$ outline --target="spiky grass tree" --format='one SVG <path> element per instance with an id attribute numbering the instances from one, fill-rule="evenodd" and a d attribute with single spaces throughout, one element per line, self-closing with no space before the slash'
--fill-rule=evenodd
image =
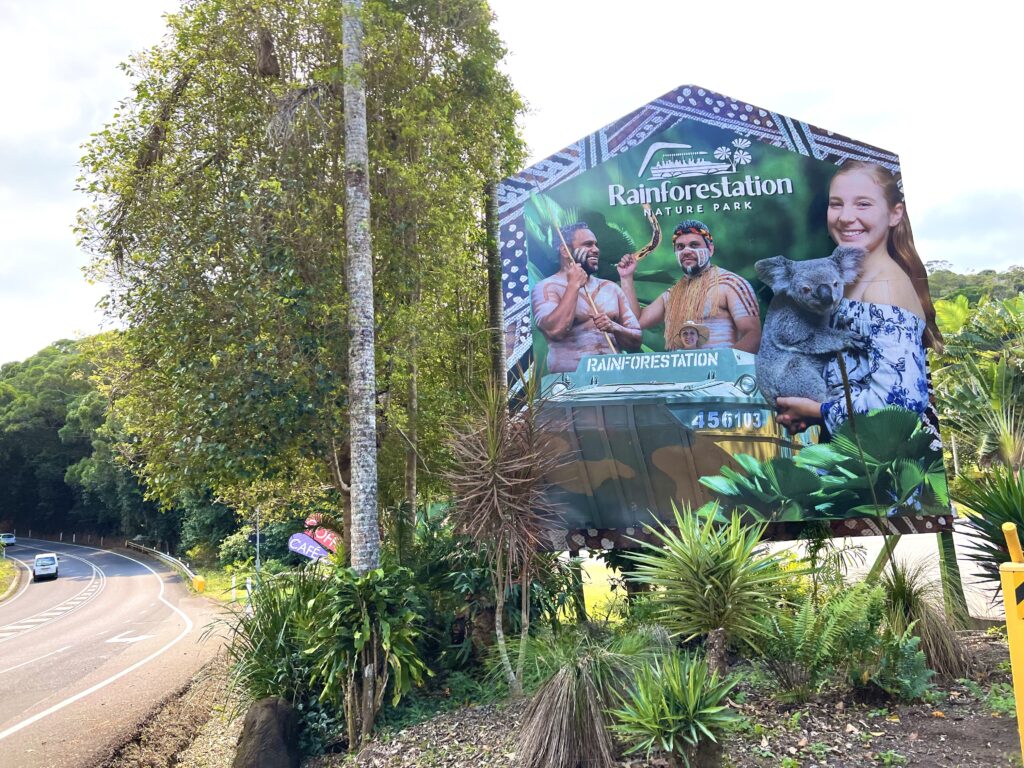
<path id="1" fill-rule="evenodd" d="M 921 639 L 920 649 L 924 652 L 929 668 L 947 679 L 956 679 L 965 676 L 969 669 L 969 659 L 958 634 L 959 616 L 967 615 L 965 608 L 958 615 L 948 615 L 943 606 L 943 595 L 941 585 L 926 562 L 909 563 L 893 560 L 890 569 L 882 575 L 881 584 L 885 591 L 887 613 L 886 618 L 894 637 L 902 637 L 908 630 Z"/>
<path id="2" fill-rule="evenodd" d="M 636 632 L 619 635 L 607 635 L 585 628 L 554 634 L 542 634 L 527 640 L 526 680 L 541 683 L 524 715 L 516 752 L 517 764 L 524 768 L 609 768 L 614 763 L 615 749 L 608 712 L 629 687 L 637 671 L 656 662 L 658 657 L 671 649 L 671 642 L 665 632 Z"/>
<path id="3" fill-rule="evenodd" d="M 686 639 L 703 638 L 707 648 L 707 662 L 712 672 L 723 678 L 726 673 L 726 648 L 729 641 L 738 641 L 756 650 L 765 619 L 776 611 L 779 583 L 795 574 L 783 570 L 781 558 L 761 548 L 764 525 L 743 526 L 739 513 L 734 512 L 725 524 L 717 522 L 718 505 L 709 504 L 693 512 L 673 506 L 675 528 L 658 521 L 657 528 L 648 528 L 656 541 L 646 544 L 634 555 L 636 579 L 655 588 L 652 598 L 659 605 L 661 622 L 670 630 Z"/>
<path id="4" fill-rule="evenodd" d="M 503 626 L 506 590 L 517 577 L 521 587 L 521 639 L 527 638 L 530 622 L 529 599 L 533 557 L 541 544 L 546 521 L 553 510 L 545 497 L 546 475 L 557 466 L 557 456 L 536 423 L 537 403 L 531 386 L 526 393 L 526 406 L 515 415 L 510 412 L 503 387 L 492 376 L 479 399 L 477 416 L 464 428 L 455 432 L 451 444 L 455 462 L 447 477 L 454 497 L 453 514 L 458 532 L 466 534 L 486 547 L 495 595 L 495 630 L 500 660 L 512 695 L 521 696 L 526 647 L 522 642 L 515 670 L 510 659 Z"/>

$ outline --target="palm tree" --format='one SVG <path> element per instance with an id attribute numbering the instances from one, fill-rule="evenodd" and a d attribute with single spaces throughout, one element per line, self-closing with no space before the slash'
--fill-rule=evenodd
<path id="1" fill-rule="evenodd" d="M 344 96 L 345 148 L 345 205 L 346 244 L 348 257 L 346 281 L 349 298 L 349 399 L 351 464 L 351 564 L 358 573 L 365 573 L 377 567 L 380 554 L 380 542 L 377 516 L 377 462 L 374 299 L 373 294 L 373 269 L 370 235 L 370 200 L 368 180 L 368 153 L 363 53 L 362 0 L 349 0 L 344 3 L 343 24 L 343 65 L 346 76 Z"/>
<path id="2" fill-rule="evenodd" d="M 1024 295 L 1001 301 L 982 300 L 976 308 L 970 310 L 960 298 L 955 302 L 938 302 L 937 311 L 949 332 L 942 366 L 935 373 L 936 387 L 946 425 L 958 442 L 976 447 L 978 466 L 987 466 L 996 463 L 1018 468 L 1024 458 Z"/>

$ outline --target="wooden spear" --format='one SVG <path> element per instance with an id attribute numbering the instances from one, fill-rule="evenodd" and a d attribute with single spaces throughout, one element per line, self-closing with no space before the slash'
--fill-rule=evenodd
<path id="1" fill-rule="evenodd" d="M 573 253 L 569 248 L 560 229 L 552 217 L 552 224 L 557 232 L 562 245 L 566 250 L 570 258 L 573 258 Z M 595 315 L 601 314 L 585 284 L 582 288 L 584 294 L 591 308 Z M 613 342 L 611 337 L 607 331 L 602 332 L 613 354 L 619 353 Z M 548 212 L 550 218 L 550 208 Z"/>

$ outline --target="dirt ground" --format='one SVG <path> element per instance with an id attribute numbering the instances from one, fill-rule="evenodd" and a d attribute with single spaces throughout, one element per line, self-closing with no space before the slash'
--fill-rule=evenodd
<path id="1" fill-rule="evenodd" d="M 779 704 L 763 686 L 741 685 L 734 696 L 747 724 L 724 741 L 725 768 L 860 768 L 870 766 L 919 766 L 923 768 L 999 768 L 1022 765 L 1014 715 L 985 694 L 994 685 L 1009 683 L 1006 642 L 979 632 L 967 637 L 976 665 L 972 682 L 937 683 L 928 703 L 898 705 L 854 700 L 849 694 L 827 693 L 802 704 Z M 337 753 L 305 761 L 304 768 L 516 768 L 516 740 L 526 703 L 469 707 L 443 714 L 411 728 L 378 737 L 355 758 Z M 210 665 L 190 686 L 168 699 L 132 740 L 95 768 L 230 768 L 240 727 L 239 719 L 232 719 L 226 701 L 226 675 L 223 661 Z M 661 768 L 669 763 L 656 757 L 622 758 L 617 768 Z"/>
<path id="2" fill-rule="evenodd" d="M 227 687 L 227 669 L 223 658 L 219 657 L 206 665 L 188 685 L 167 697 L 157 710 L 146 720 L 132 738 L 112 751 L 109 756 L 90 768 L 169 768 L 174 765 L 195 768 L 206 765 L 204 758 L 184 760 L 183 756 L 207 725 L 212 725 L 217 731 L 224 731 L 226 726 L 218 721 L 222 711 Z M 232 739 L 229 750 L 230 754 L 224 766 L 230 766 L 234 743 Z"/>
<path id="3" fill-rule="evenodd" d="M 803 704 L 781 704 L 771 698 L 769 690 L 744 689 L 738 709 L 747 717 L 747 725 L 724 741 L 725 765 L 734 768 L 858 768 L 865 766 L 920 766 L 924 768 L 997 768 L 1022 765 L 1014 715 L 993 715 L 990 703 L 978 697 L 993 683 L 1008 682 L 1006 643 L 978 633 L 970 636 L 970 645 L 979 664 L 975 676 L 981 687 L 959 683 L 937 684 L 928 704 L 886 706 L 878 702 L 856 702 L 848 695 L 826 694 Z M 451 712 L 368 745 L 355 760 L 338 754 L 307 761 L 304 768 L 331 768 L 339 766 L 366 768 L 515 768 L 516 737 L 525 706 L 521 703 L 504 706 L 475 707 Z M 660 767 L 668 763 L 658 757 L 625 759 L 618 763 L 621 768 Z"/>

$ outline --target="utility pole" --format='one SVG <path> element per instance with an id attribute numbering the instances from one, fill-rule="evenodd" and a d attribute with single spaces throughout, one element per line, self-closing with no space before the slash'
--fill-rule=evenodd
<path id="1" fill-rule="evenodd" d="M 260 526 L 260 509 L 257 504 L 256 509 L 255 528 L 256 526 L 256 550 L 255 569 L 258 575 L 261 565 L 260 552 L 261 545 Z"/>

